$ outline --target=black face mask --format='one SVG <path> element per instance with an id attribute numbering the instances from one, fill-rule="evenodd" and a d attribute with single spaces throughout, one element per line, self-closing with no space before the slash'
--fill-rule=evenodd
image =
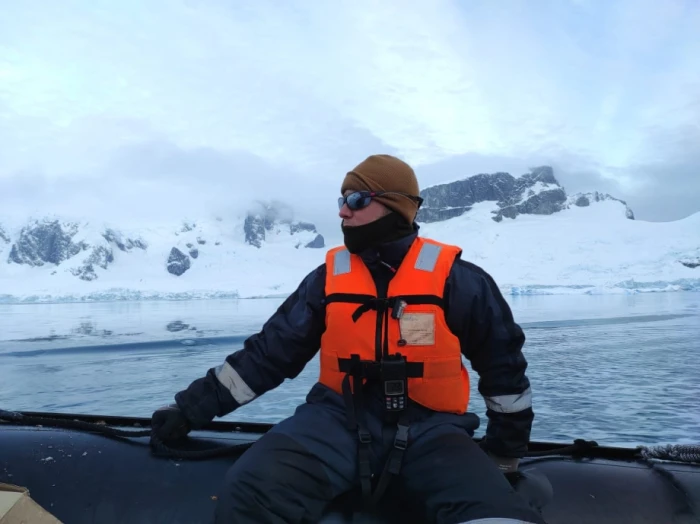
<path id="1" fill-rule="evenodd" d="M 361 252 L 366 249 L 382 243 L 393 241 L 413 233 L 413 227 L 399 214 L 392 212 L 370 223 L 360 226 L 348 227 L 341 224 L 341 228 L 344 235 L 344 244 L 351 253 L 356 254 Z"/>

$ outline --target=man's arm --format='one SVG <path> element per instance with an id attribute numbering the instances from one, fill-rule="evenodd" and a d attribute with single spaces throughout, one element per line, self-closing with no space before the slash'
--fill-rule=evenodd
<path id="1" fill-rule="evenodd" d="M 195 429 L 209 422 L 216 416 L 221 417 L 248 403 L 280 385 L 287 378 L 295 378 L 319 350 L 322 333 L 325 329 L 325 263 L 307 275 L 296 290 L 290 295 L 263 326 L 261 331 L 245 340 L 243 348 L 227 356 L 222 364 L 209 370 L 205 376 L 192 382 L 189 387 L 175 395 L 176 403 Z"/>
<path id="2" fill-rule="evenodd" d="M 445 293 L 448 326 L 460 339 L 463 353 L 479 376 L 478 389 L 486 402 L 488 422 L 484 443 L 484 449 L 500 457 L 522 458 L 527 450 L 534 414 L 532 408 L 530 383 L 525 373 L 528 364 L 522 352 L 525 336 L 519 325 L 514 321 L 512 312 L 491 276 L 481 268 L 458 258 L 447 281 Z"/>

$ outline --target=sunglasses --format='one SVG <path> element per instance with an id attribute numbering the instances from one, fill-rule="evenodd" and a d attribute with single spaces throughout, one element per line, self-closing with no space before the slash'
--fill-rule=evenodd
<path id="1" fill-rule="evenodd" d="M 398 194 L 417 202 L 419 209 L 423 202 L 423 198 L 399 192 L 389 191 L 380 191 L 376 192 L 366 191 L 357 191 L 338 198 L 338 204 L 340 210 L 346 203 L 351 210 L 359 210 L 368 206 L 371 202 L 372 198 L 387 194 Z"/>

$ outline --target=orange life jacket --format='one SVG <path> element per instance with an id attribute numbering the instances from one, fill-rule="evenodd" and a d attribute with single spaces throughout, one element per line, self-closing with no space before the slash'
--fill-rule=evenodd
<path id="1" fill-rule="evenodd" d="M 350 367 L 351 355 L 356 354 L 364 361 L 379 361 L 382 355 L 401 353 L 409 363 L 408 396 L 416 402 L 432 410 L 462 414 L 467 411 L 470 390 L 468 372 L 463 365 L 459 339 L 448 328 L 444 314 L 443 294 L 445 283 L 455 259 L 461 252 L 461 248 L 417 236 L 389 284 L 387 297 L 378 297 L 372 276 L 360 257 L 349 253 L 344 246 L 330 249 L 326 256 L 326 328 L 321 340 L 319 381 L 342 395 L 342 383 Z M 397 319 L 401 299 L 405 304 L 403 312 Z"/>

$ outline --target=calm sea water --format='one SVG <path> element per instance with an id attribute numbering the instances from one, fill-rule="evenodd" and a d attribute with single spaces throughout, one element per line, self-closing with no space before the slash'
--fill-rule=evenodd
<path id="1" fill-rule="evenodd" d="M 700 293 L 660 293 L 630 295 L 506 297 L 527 336 L 525 348 L 534 395 L 535 420 L 532 438 L 538 440 L 569 441 L 581 437 L 612 445 L 700 442 Z M 116 415 L 150 416 L 154 409 L 173 400 L 173 395 L 241 346 L 245 337 L 258 330 L 282 299 L 255 300 L 230 300 L 0 305 L 0 407 L 7 409 Z M 228 416 L 224 420 L 276 422 L 292 414 L 318 376 L 318 362 L 315 358 L 299 376 Z M 484 402 L 476 390 L 478 376 L 472 371 L 472 397 L 470 408 L 482 417 L 481 435 L 486 427 Z"/>

